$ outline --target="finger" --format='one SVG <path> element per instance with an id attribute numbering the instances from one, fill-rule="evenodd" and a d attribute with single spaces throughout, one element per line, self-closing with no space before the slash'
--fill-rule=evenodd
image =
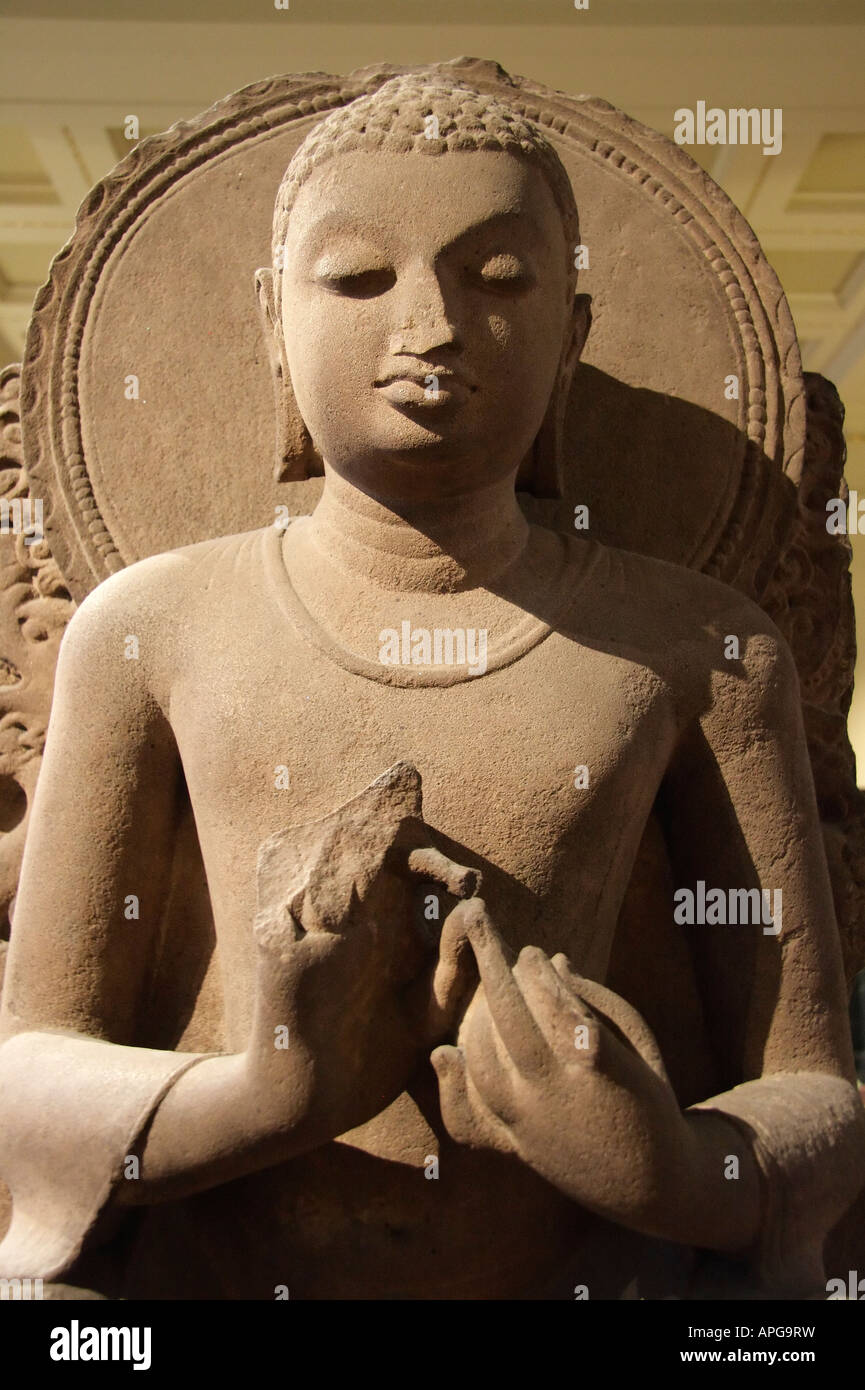
<path id="1" fill-rule="evenodd" d="M 546 998 L 553 997 L 564 1001 L 572 997 L 573 991 L 567 988 L 551 959 L 541 947 L 530 945 L 521 949 L 513 969 L 513 973 L 518 982 L 527 1001 L 531 1005 L 530 995 Z"/>
<path id="2" fill-rule="evenodd" d="M 464 904 L 459 904 L 454 912 L 461 913 L 465 931 L 476 958 L 489 1010 L 503 1044 L 517 1068 L 525 1075 L 543 1066 L 547 1056 L 546 1044 L 512 970 L 503 941 L 489 917 L 483 899 L 475 898 Z"/>
<path id="3" fill-rule="evenodd" d="M 554 963 L 540 947 L 528 946 L 523 948 L 513 969 L 513 973 L 536 1022 L 547 1043 L 557 1055 L 563 1056 L 562 1048 L 570 1048 L 574 1041 L 576 1027 L 582 1027 L 582 1045 L 595 1029 L 593 1017 L 567 981 L 563 980 Z"/>
<path id="4" fill-rule="evenodd" d="M 408 856 L 408 870 L 411 875 L 424 881 L 431 881 L 436 883 L 453 896 L 464 899 L 474 896 L 479 888 L 481 877 L 480 872 L 457 863 L 433 847 L 429 846 L 412 850 Z"/>
<path id="5" fill-rule="evenodd" d="M 598 1017 L 609 1026 L 606 1031 L 637 1052 L 658 1076 L 668 1082 L 667 1072 L 660 1049 L 650 1027 L 634 1007 L 605 986 L 578 974 L 564 955 L 560 954 L 553 958 L 552 964 L 560 976 L 576 993 L 587 1020 Z"/>
<path id="6" fill-rule="evenodd" d="M 457 1021 L 478 985 L 479 979 L 476 961 L 457 908 L 446 917 L 442 927 L 439 945 L 439 956 L 433 974 L 427 1014 L 427 1036 L 431 1044 L 444 1038 L 455 1028 Z"/>
<path id="7" fill-rule="evenodd" d="M 431 830 L 419 816 L 407 816 L 401 821 L 387 856 L 388 867 L 393 872 L 428 882 L 432 880 L 454 896 L 466 898 L 478 890 L 481 878 L 480 871 L 460 864 L 436 848 L 431 842 Z"/>
<path id="8" fill-rule="evenodd" d="M 582 993 L 582 986 L 587 983 L 585 977 L 581 976 L 571 965 L 567 957 L 562 953 L 557 953 L 551 960 L 551 965 L 568 993 L 574 1000 L 576 1006 L 589 1017 L 593 1017 L 592 1011 Z"/>
<path id="9" fill-rule="evenodd" d="M 440 1046 L 431 1053 L 431 1061 L 438 1077 L 441 1114 L 446 1129 L 454 1140 L 469 1147 L 494 1148 L 506 1153 L 514 1152 L 515 1148 L 506 1129 L 489 1110 L 483 1101 L 466 1070 L 464 1054 L 459 1047 Z"/>
<path id="10" fill-rule="evenodd" d="M 463 1054 L 459 1048 L 439 1045 L 432 1053 L 430 1059 L 438 1079 L 440 1106 L 445 1127 L 450 1135 L 459 1143 L 471 1143 L 476 1133 L 476 1120 L 472 1114 L 467 1093 L 467 1079 Z"/>
<path id="11" fill-rule="evenodd" d="M 520 1083 L 521 1075 L 499 1034 L 488 1007 L 482 983 L 470 1004 L 459 1030 L 458 1041 L 465 1057 L 467 1075 L 492 1113 L 508 1126 L 514 1124 L 519 1114 L 516 1090 Z"/>

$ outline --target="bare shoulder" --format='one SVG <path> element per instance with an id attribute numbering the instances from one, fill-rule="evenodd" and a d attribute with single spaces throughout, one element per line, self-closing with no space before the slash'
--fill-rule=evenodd
<path id="1" fill-rule="evenodd" d="M 78 612 L 88 612 L 91 622 L 108 621 L 114 615 L 144 614 L 156 609 L 163 614 L 175 612 L 211 585 L 213 574 L 234 566 L 240 553 L 250 547 L 250 541 L 261 536 L 261 530 L 225 537 L 218 537 L 152 556 L 129 565 L 95 587 L 81 604 Z"/>
<path id="2" fill-rule="evenodd" d="M 261 532 L 251 532 L 229 537 L 217 538 L 152 556 L 130 565 L 96 586 L 79 605 L 65 633 L 61 649 L 61 670 L 80 672 L 83 666 L 112 684 L 117 693 L 130 684 L 142 691 L 149 690 L 162 702 L 178 663 L 199 635 L 209 630 L 206 616 L 218 611 L 218 591 L 221 583 L 237 582 L 239 559 Z"/>
<path id="3" fill-rule="evenodd" d="M 752 600 L 725 584 L 693 570 L 660 559 L 591 542 L 593 552 L 573 612 L 582 630 L 590 629 L 594 638 L 656 670 L 673 690 L 696 697 L 703 706 L 722 692 L 738 706 L 769 703 L 781 690 L 798 692 L 796 667 L 788 645 L 771 618 Z M 580 548 L 588 543 L 577 539 L 571 543 Z"/>

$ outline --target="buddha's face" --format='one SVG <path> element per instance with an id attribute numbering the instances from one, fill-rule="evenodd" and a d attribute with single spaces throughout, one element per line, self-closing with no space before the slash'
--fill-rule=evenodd
<path id="1" fill-rule="evenodd" d="M 284 256 L 282 315 L 286 360 L 298 406 L 321 455 L 332 469 L 374 496 L 400 501 L 459 495 L 514 473 L 539 432 L 566 345 L 579 335 L 567 273 L 563 221 L 545 179 L 534 166 L 501 152 L 432 155 L 357 152 L 332 158 L 313 172 L 301 189 L 291 214 Z"/>

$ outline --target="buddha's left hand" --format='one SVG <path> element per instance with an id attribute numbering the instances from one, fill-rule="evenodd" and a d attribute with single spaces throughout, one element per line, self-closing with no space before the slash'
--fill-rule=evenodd
<path id="1" fill-rule="evenodd" d="M 481 982 L 462 1022 L 457 1046 L 439 1046 L 431 1055 L 438 1076 L 443 1119 L 452 1137 L 465 1144 L 514 1154 L 568 1196 L 600 1214 L 634 1228 L 660 1234 L 669 1227 L 671 1210 L 694 1185 L 696 1167 L 693 1137 L 666 1076 L 648 1027 L 624 1001 L 617 1001 L 638 1027 L 629 1029 L 645 1056 L 626 1038 L 624 1031 L 600 1017 L 580 993 L 581 985 L 597 999 L 600 987 L 577 976 L 563 954 L 550 958 L 538 947 L 525 947 L 514 964 L 481 899 L 474 898 L 455 909 L 478 963 Z"/>

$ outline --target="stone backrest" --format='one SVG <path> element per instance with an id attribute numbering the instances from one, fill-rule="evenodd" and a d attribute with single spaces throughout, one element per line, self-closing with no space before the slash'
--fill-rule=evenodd
<path id="1" fill-rule="evenodd" d="M 91 193 L 35 304 L 23 364 L 0 374 L 0 419 L 4 442 L 0 495 L 11 502 L 43 502 L 45 536 L 0 534 L 0 907 L 9 918 L 44 737 L 59 638 L 75 604 L 104 578 L 140 558 L 215 535 L 239 532 L 312 510 L 321 481 L 279 482 L 273 468 L 274 409 L 266 349 L 254 304 L 253 271 L 270 263 L 271 208 L 282 173 L 300 141 L 321 116 L 407 69 L 384 66 L 339 77 L 316 74 L 278 76 L 237 92 L 193 120 L 140 143 Z M 428 69 L 501 96 L 544 128 L 570 174 L 581 214 L 580 289 L 593 297 L 594 323 L 567 407 L 564 495 L 560 500 L 523 499 L 532 519 L 568 532 L 587 522 L 591 537 L 699 569 L 740 589 L 765 607 L 790 642 L 800 674 L 804 715 L 848 972 L 862 968 L 865 889 L 865 818 L 846 730 L 855 647 L 846 537 L 827 534 L 825 500 L 844 493 L 842 410 L 831 384 L 802 373 L 795 331 L 781 287 L 742 215 L 685 151 L 597 98 L 569 97 L 507 74 L 493 62 L 462 59 Z"/>

